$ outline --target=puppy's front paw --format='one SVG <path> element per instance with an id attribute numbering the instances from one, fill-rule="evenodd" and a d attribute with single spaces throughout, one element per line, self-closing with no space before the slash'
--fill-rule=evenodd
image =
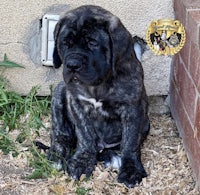
<path id="1" fill-rule="evenodd" d="M 61 169 L 65 169 L 66 165 L 66 160 L 69 158 L 70 150 L 61 146 L 62 145 L 58 144 L 56 145 L 52 145 L 49 150 L 48 155 L 48 160 L 52 162 L 52 166 L 56 169 L 60 171 Z"/>
<path id="2" fill-rule="evenodd" d="M 80 179 L 81 175 L 84 174 L 87 176 L 85 177 L 90 177 L 94 169 L 94 167 L 96 163 L 96 158 L 92 156 L 89 157 L 91 158 L 86 157 L 83 155 L 79 155 L 75 157 L 73 157 L 67 161 L 67 171 L 68 173 L 72 178 L 77 180 Z"/>
<path id="3" fill-rule="evenodd" d="M 118 180 L 120 183 L 124 183 L 127 187 L 132 188 L 137 184 L 139 184 L 142 180 L 142 178 L 147 177 L 147 175 L 143 167 L 144 166 L 137 167 L 139 166 L 134 166 L 133 162 L 130 162 L 126 161 L 121 168 L 118 176 Z"/>

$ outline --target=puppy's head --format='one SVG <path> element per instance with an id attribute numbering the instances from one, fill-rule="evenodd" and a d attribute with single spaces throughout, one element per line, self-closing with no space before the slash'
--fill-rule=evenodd
<path id="1" fill-rule="evenodd" d="M 118 18 L 102 8 L 97 6 L 83 6 L 66 13 L 57 23 L 54 33 L 55 44 L 53 56 L 53 60 L 55 68 L 59 68 L 63 63 L 63 76 L 66 83 L 73 82 L 79 82 L 89 85 L 97 85 L 102 83 L 112 75 L 114 75 L 118 66 L 123 63 L 129 53 L 132 43 L 132 37 L 122 24 Z"/>

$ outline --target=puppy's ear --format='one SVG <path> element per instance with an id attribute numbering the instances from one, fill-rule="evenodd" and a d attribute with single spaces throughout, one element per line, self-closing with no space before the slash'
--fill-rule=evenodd
<path id="1" fill-rule="evenodd" d="M 111 23 L 110 24 L 109 31 L 111 43 L 112 62 L 112 66 L 113 72 L 114 77 L 122 78 L 127 82 L 126 86 L 131 86 L 129 87 L 133 90 L 128 91 L 131 93 L 127 96 L 131 99 L 131 102 L 134 98 L 134 101 L 139 101 L 141 96 L 144 91 L 143 80 L 143 70 L 141 64 L 137 58 L 134 50 L 133 43 L 133 39 L 131 35 L 128 31 L 123 25 L 120 20 L 116 17 L 116 19 L 111 21 L 113 22 Z M 121 75 L 123 75 L 123 77 L 117 77 Z M 127 90 L 128 88 L 124 89 Z"/>
<path id="2" fill-rule="evenodd" d="M 60 29 L 61 25 L 61 21 L 58 21 L 58 22 L 55 27 L 54 34 L 54 44 L 53 59 L 53 63 L 55 68 L 59 68 L 62 64 L 62 62 L 58 52 L 57 43 L 58 36 Z"/>
<path id="3" fill-rule="evenodd" d="M 55 42 L 54 48 L 53 55 L 53 64 L 55 68 L 59 68 L 61 66 L 62 62 L 58 53 L 57 47 Z"/>
<path id="4" fill-rule="evenodd" d="M 121 22 L 120 19 L 115 16 L 112 16 L 109 21 L 109 25 L 108 29 L 111 43 L 110 45 L 112 54 L 112 60 L 113 72 L 115 73 L 118 66 L 124 66 L 125 63 L 126 65 L 126 61 L 129 60 L 132 55 L 135 55 L 132 46 L 133 42 L 131 34 L 128 32 Z"/>

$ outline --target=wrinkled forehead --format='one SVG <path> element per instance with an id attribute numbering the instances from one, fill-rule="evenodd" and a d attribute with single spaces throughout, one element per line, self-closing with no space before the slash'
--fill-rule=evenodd
<path id="1" fill-rule="evenodd" d="M 88 28 L 90 27 L 97 26 L 99 27 L 102 26 L 106 27 L 111 30 L 111 31 L 117 27 L 119 20 L 116 16 L 112 15 L 110 12 L 106 12 L 100 11 L 94 9 L 90 10 L 82 10 L 77 9 L 70 12 L 70 11 L 64 14 L 61 18 L 62 21 L 63 19 L 63 23 L 69 27 L 67 28 L 73 28 L 77 30 L 79 30 L 79 28 L 83 28 L 84 26 Z"/>
<path id="2" fill-rule="evenodd" d="M 60 30 L 59 34 L 59 38 L 60 40 L 64 39 L 68 37 L 72 38 L 73 37 L 78 38 L 77 40 L 81 38 L 93 38 L 91 39 L 102 41 L 102 45 L 105 41 L 106 43 L 109 39 L 109 34 L 107 30 L 105 30 L 102 26 L 102 28 L 96 25 L 88 26 L 90 25 L 85 24 L 81 25 L 77 28 L 73 25 L 70 26 L 69 24 L 63 24 L 63 25 Z"/>
<path id="3" fill-rule="evenodd" d="M 91 17 L 79 18 L 76 17 L 78 16 L 73 16 L 73 18 L 70 14 L 70 20 L 68 16 L 65 16 L 65 18 L 63 18 L 63 22 L 60 28 L 59 34 L 61 39 L 68 36 L 69 34 L 75 36 L 80 36 L 85 37 L 83 36 L 88 36 L 95 39 L 99 39 L 106 38 L 109 33 L 109 27 L 108 27 L 110 24 L 108 20 Z"/>

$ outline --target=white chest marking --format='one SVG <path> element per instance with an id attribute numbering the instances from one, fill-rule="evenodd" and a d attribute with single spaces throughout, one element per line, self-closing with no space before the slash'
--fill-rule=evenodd
<path id="1" fill-rule="evenodd" d="M 88 98 L 81 95 L 78 95 L 78 99 L 81 100 L 86 101 L 90 103 L 94 106 L 95 109 L 101 107 L 102 107 L 103 103 L 102 105 L 102 102 L 98 101 L 97 102 L 95 98 Z"/>

